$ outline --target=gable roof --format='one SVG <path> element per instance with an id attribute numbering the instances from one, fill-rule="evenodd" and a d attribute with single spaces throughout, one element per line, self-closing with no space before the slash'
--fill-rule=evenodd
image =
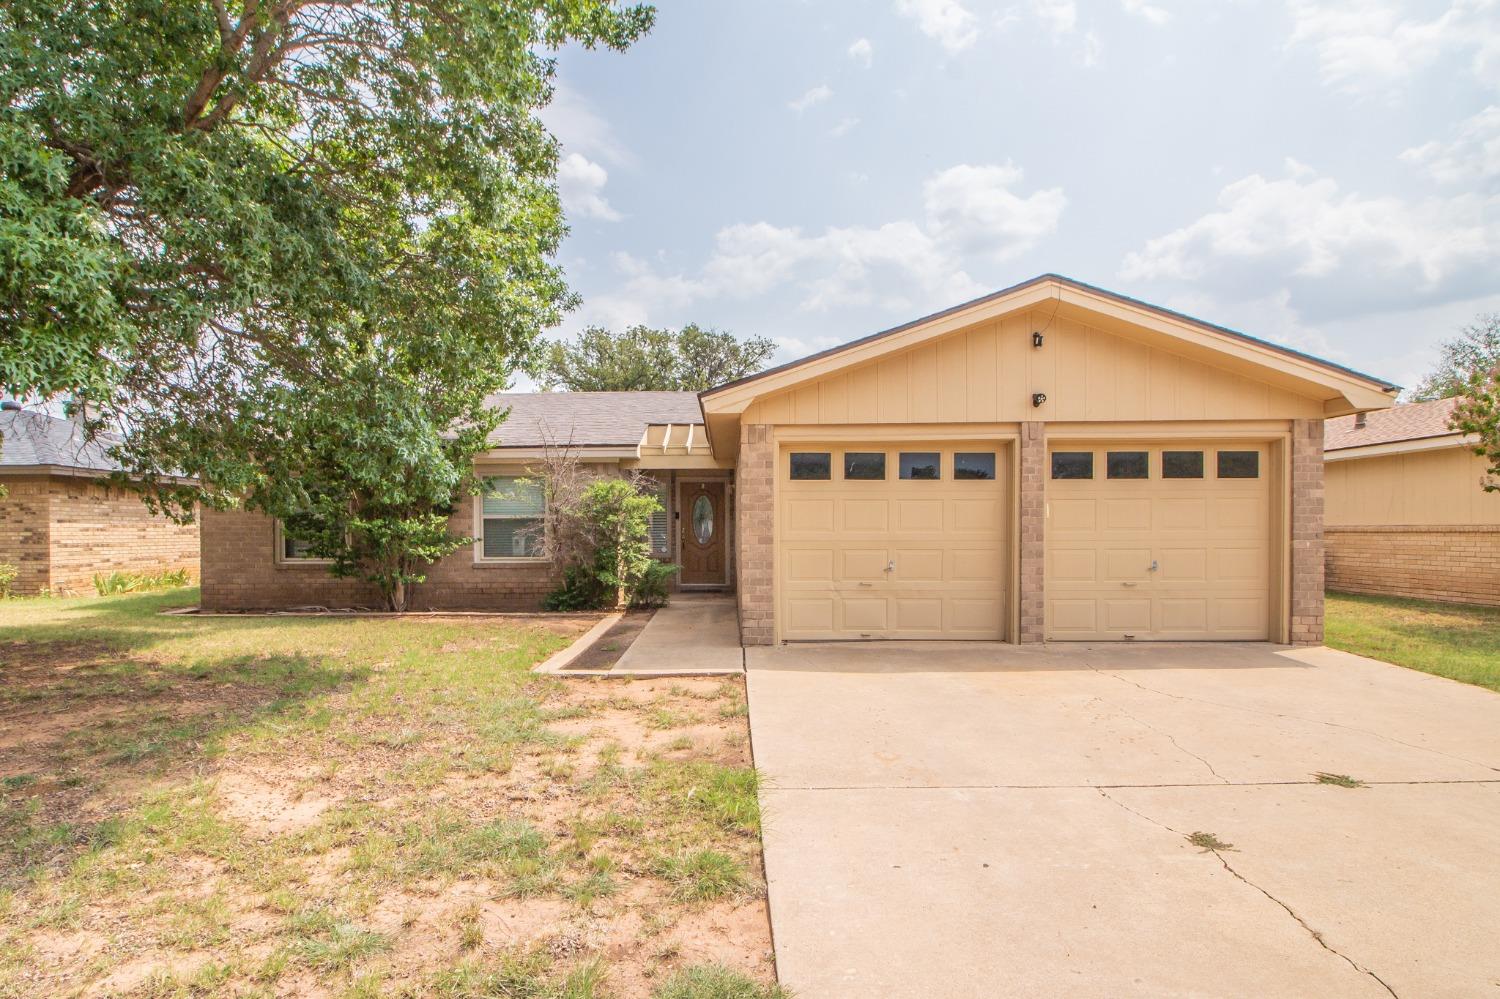
<path id="1" fill-rule="evenodd" d="M 1296 378 L 1328 385 L 1351 386 L 1373 406 L 1384 408 L 1400 387 L 1382 379 L 1309 354 L 1057 274 L 1047 273 L 982 297 L 702 392 L 706 413 L 718 412 L 729 399 L 740 399 L 777 390 L 822 373 L 839 355 L 847 355 L 850 364 L 908 347 L 930 336 L 941 336 L 976 322 L 1050 301 L 1079 312 L 1118 313 L 1114 318 L 1179 340 L 1201 352 L 1216 350 L 1241 354 L 1243 360 L 1273 369 L 1279 359 Z"/>
<path id="2" fill-rule="evenodd" d="M 78 425 L 71 420 L 52 416 L 41 412 L 21 410 L 0 410 L 0 470 L 11 471 L 41 467 L 49 467 L 101 473 L 120 471 L 123 467 L 108 454 L 109 445 L 119 440 L 112 435 L 102 434 L 94 440 L 86 440 Z"/>
<path id="3" fill-rule="evenodd" d="M 1385 410 L 1367 413 L 1365 427 L 1355 427 L 1356 417 L 1352 415 L 1325 420 L 1325 452 L 1352 448 L 1449 436 L 1460 437 L 1459 432 L 1450 428 L 1449 421 L 1460 399 L 1455 397 L 1427 402 L 1402 405 Z"/>
<path id="4" fill-rule="evenodd" d="M 621 392 L 548 392 L 495 394 L 486 401 L 491 407 L 507 408 L 511 411 L 489 440 L 496 448 L 536 448 L 554 445 L 609 447 L 637 447 L 650 424 L 702 424 L 703 418 L 696 392 L 660 391 L 625 391 Z"/>

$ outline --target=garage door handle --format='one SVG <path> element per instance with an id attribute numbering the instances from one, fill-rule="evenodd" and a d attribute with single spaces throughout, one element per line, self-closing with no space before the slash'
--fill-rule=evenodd
<path id="1" fill-rule="evenodd" d="M 889 560 L 884 572 L 891 573 L 895 571 L 896 567 L 894 560 Z"/>
<path id="2" fill-rule="evenodd" d="M 1149 568 L 1149 571 L 1154 572 L 1158 571 L 1159 567 L 1158 562 L 1159 561 L 1153 560 Z"/>

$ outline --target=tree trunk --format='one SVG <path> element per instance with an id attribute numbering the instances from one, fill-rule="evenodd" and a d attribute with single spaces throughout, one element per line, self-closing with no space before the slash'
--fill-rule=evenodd
<path id="1" fill-rule="evenodd" d="M 398 613 L 404 612 L 407 608 L 408 594 L 405 582 L 398 577 L 394 582 L 389 592 L 388 601 L 391 610 Z"/>

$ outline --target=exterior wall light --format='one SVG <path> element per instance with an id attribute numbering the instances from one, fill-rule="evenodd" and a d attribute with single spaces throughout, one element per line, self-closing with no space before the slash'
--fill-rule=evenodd
<path id="1" fill-rule="evenodd" d="M 1046 402 L 1047 396 L 1043 393 L 1037 392 L 1032 394 L 1031 400 L 1034 408 L 1038 408 Z"/>
<path id="2" fill-rule="evenodd" d="M 1044 336 L 1042 332 L 1038 331 L 1034 331 L 1032 335 L 1032 343 L 1034 348 L 1041 348 L 1044 343 Z"/>

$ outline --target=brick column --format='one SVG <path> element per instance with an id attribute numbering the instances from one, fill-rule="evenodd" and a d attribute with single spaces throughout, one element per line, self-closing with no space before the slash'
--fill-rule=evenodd
<path id="1" fill-rule="evenodd" d="M 773 479 L 775 472 L 775 455 L 770 425 L 750 424 L 741 426 L 741 442 L 736 473 L 736 544 L 737 588 L 742 645 L 773 645 L 774 637 L 773 575 L 774 571 L 773 538 Z"/>
<path id="2" fill-rule="evenodd" d="M 1038 420 L 1021 423 L 1020 450 L 1019 518 L 1019 577 L 1020 643 L 1036 643 L 1044 640 L 1045 574 L 1044 569 L 1045 547 L 1044 531 L 1046 450 L 1044 424 Z"/>
<path id="3" fill-rule="evenodd" d="M 1324 424 L 1322 420 L 1294 420 L 1292 426 L 1291 453 L 1291 550 L 1290 640 L 1293 645 L 1322 645 L 1324 633 Z"/>

